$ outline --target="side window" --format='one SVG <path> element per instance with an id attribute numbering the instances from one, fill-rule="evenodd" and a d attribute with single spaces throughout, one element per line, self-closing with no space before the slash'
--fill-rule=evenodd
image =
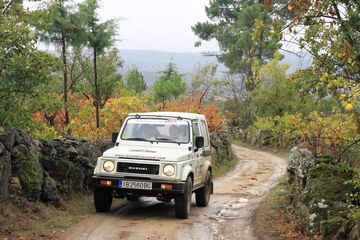
<path id="1" fill-rule="evenodd" d="M 206 121 L 201 121 L 202 131 L 203 129 L 204 142 L 204 146 L 207 146 L 205 147 L 209 146 L 209 137 L 206 123 L 204 122 Z"/>
<path id="2" fill-rule="evenodd" d="M 200 132 L 199 123 L 197 121 L 193 121 L 192 124 L 192 129 L 194 138 L 195 136 L 199 136 L 201 135 Z"/>

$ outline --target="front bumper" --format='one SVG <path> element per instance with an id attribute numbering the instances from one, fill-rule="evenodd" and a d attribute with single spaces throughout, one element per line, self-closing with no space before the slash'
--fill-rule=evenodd
<path id="1" fill-rule="evenodd" d="M 124 193 L 134 193 L 139 195 L 148 196 L 156 196 L 159 194 L 183 194 L 185 189 L 185 182 L 174 182 L 155 180 L 145 180 L 124 178 L 116 177 L 117 178 L 107 177 L 93 176 L 92 179 L 92 186 L 96 188 L 104 188 L 116 190 L 117 192 Z M 119 186 L 119 182 L 123 180 L 130 180 L 144 182 L 151 182 L 152 184 L 152 189 L 150 190 L 136 189 L 132 189 L 122 188 Z M 162 189 L 161 186 L 163 184 L 172 185 L 172 189 Z M 111 181 L 111 185 L 104 185 L 100 184 L 100 181 L 104 181 L 103 180 L 107 181 Z"/>

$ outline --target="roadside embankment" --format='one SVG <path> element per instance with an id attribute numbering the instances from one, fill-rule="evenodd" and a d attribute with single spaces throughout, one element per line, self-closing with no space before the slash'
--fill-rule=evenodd
<path id="1" fill-rule="evenodd" d="M 331 157 L 314 157 L 311 152 L 306 149 L 294 148 L 290 156 L 288 166 L 288 188 L 290 205 L 290 209 L 296 216 L 298 225 L 312 238 L 317 239 L 344 239 L 355 240 L 360 239 L 360 176 L 358 171 L 347 164 L 335 162 Z"/>
<path id="2" fill-rule="evenodd" d="M 112 146 L 111 141 L 91 142 L 84 139 L 74 138 L 55 139 L 52 141 L 38 140 L 34 140 L 23 130 L 8 127 L 6 128 L 0 128 L 0 198 L 7 198 L 10 196 L 19 200 L 24 199 L 31 201 L 41 201 L 50 203 L 56 206 L 60 206 L 60 196 L 70 194 L 74 192 L 83 192 L 87 190 L 97 157 L 101 155 L 104 150 Z"/>

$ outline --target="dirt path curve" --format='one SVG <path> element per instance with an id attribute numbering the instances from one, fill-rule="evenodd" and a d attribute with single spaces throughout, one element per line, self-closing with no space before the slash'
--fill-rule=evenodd
<path id="1" fill-rule="evenodd" d="M 190 217 L 185 220 L 175 219 L 173 207 L 174 202 L 168 203 L 160 202 L 152 198 L 141 198 L 136 204 L 125 200 L 118 201 L 109 213 L 102 214 L 98 213 L 91 216 L 71 229 L 58 239 L 71 240 L 137 240 L 141 239 L 150 240 L 186 240 L 190 239 L 199 240 L 206 240 L 210 239 L 217 240 L 224 239 L 235 240 L 249 240 L 256 239 L 253 235 L 252 220 L 253 214 L 258 204 L 271 187 L 277 183 L 286 170 L 286 160 L 264 152 L 233 145 L 233 149 L 238 159 L 238 163 L 235 169 L 225 176 L 216 180 L 214 192 L 207 208 L 196 207 L 194 199 Z"/>

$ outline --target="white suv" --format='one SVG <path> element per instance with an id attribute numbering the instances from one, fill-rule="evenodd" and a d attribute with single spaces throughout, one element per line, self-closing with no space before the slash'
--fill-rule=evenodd
<path id="1" fill-rule="evenodd" d="M 103 156 L 98 158 L 92 181 L 94 188 L 94 202 L 97 212 L 105 212 L 110 209 L 113 197 L 118 198 L 126 198 L 130 201 L 135 201 L 141 196 L 152 196 L 161 201 L 169 202 L 175 198 L 175 215 L 179 218 L 188 218 L 191 207 L 191 195 L 195 192 L 197 206 L 207 206 L 210 196 L 213 192 L 210 140 L 205 115 L 177 112 L 153 112 L 149 113 L 132 113 L 127 116 L 120 131 L 113 134 L 114 147 L 104 152 Z"/>

